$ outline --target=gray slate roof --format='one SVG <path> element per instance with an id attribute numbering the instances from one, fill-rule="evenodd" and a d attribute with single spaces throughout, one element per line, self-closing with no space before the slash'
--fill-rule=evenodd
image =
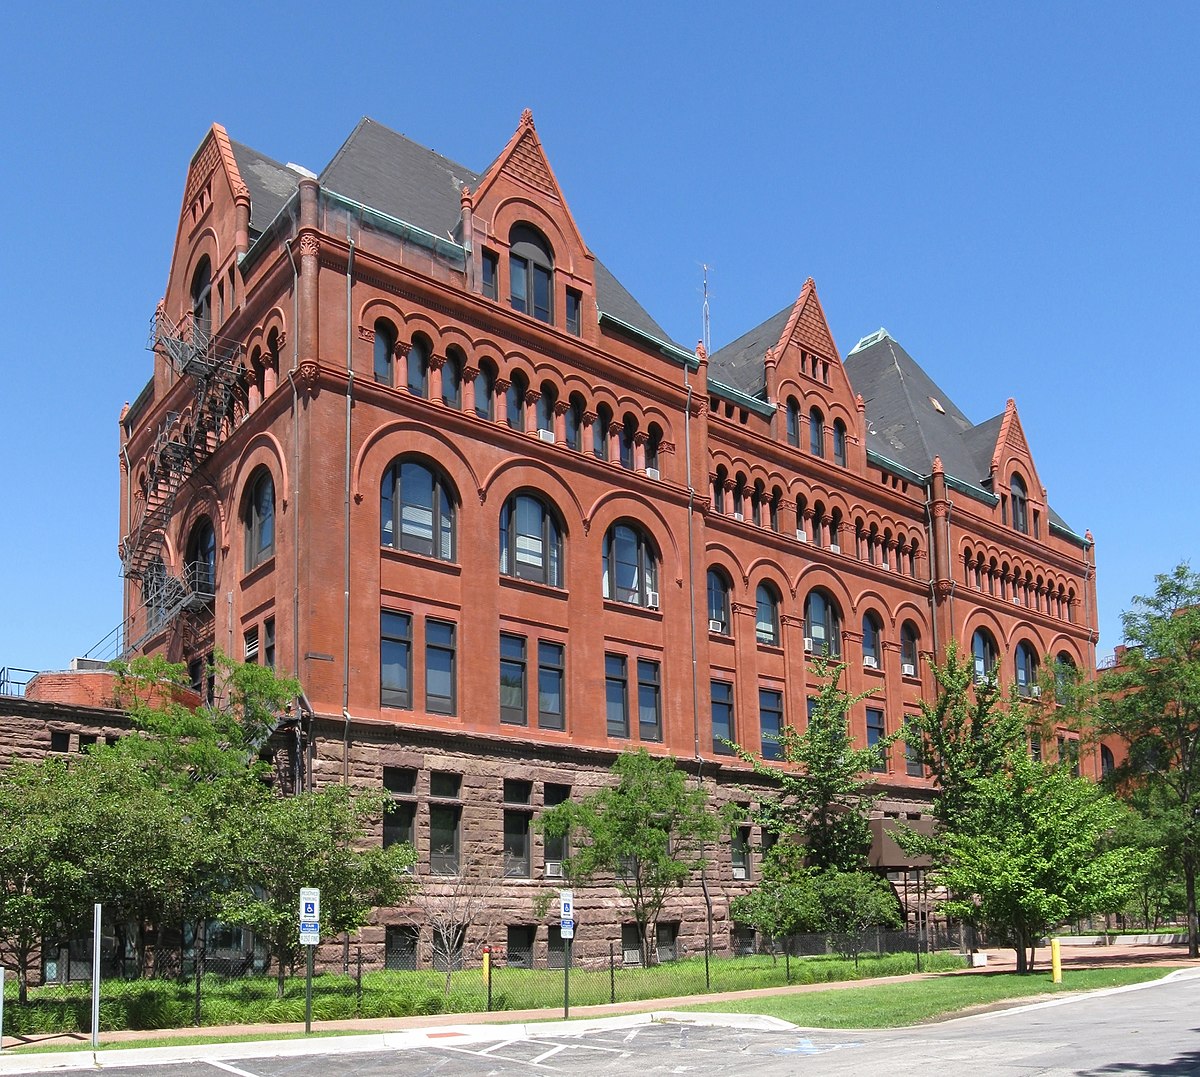
<path id="1" fill-rule="evenodd" d="M 475 188 L 481 175 L 368 118 L 362 118 L 318 178 L 323 187 L 439 237 L 461 240 L 461 191 L 464 186 Z M 234 141 L 235 159 L 252 196 L 251 227 L 261 233 L 295 190 L 300 176 L 293 170 Z M 597 258 L 594 264 L 598 309 L 666 343 L 676 343 Z"/>
<path id="2" fill-rule="evenodd" d="M 766 350 L 777 344 L 790 318 L 795 305 L 794 301 L 768 320 L 713 353 L 709 361 L 709 377 L 750 397 L 762 397 L 765 393 L 765 376 L 764 357 Z"/>

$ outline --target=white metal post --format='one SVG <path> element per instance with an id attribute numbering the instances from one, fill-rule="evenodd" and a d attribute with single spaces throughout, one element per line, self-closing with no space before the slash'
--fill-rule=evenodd
<path id="1" fill-rule="evenodd" d="M 4 966 L 0 966 L 0 1051 L 3 1051 L 4 1007 L 5 971 Z"/>
<path id="2" fill-rule="evenodd" d="M 92 1017 L 91 1040 L 93 1049 L 97 1049 L 99 1045 L 100 980 L 101 942 L 101 915 L 102 907 L 101 903 L 95 903 L 93 914 L 93 955 L 92 978 Z"/>

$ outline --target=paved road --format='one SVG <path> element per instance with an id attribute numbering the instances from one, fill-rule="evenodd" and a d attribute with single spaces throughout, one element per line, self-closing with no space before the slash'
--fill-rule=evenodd
<path id="1" fill-rule="evenodd" d="M 570 1027 L 530 1026 L 501 1035 L 488 1028 L 429 1030 L 372 1043 L 370 1051 L 356 1050 L 352 1040 L 286 1044 L 287 1051 L 329 1050 L 337 1053 L 255 1056 L 280 1047 L 224 1045 L 218 1057 L 131 1067 L 115 1056 L 98 1056 L 106 1077 L 378 1077 L 402 1073 L 406 1077 L 505 1077 L 536 1074 L 599 1075 L 617 1077 L 674 1074 L 701 1077 L 853 1077 L 966 1074 L 970 1077 L 1115 1077 L 1132 1074 L 1174 1077 L 1200 1073 L 1200 974 L 1190 973 L 1169 981 L 1083 997 L 1072 997 L 913 1029 L 851 1032 L 760 1029 L 682 1024 L 624 1024 L 581 1032 Z M 18 1058 L 9 1055 L 0 1066 L 0 1073 L 11 1073 Z"/>

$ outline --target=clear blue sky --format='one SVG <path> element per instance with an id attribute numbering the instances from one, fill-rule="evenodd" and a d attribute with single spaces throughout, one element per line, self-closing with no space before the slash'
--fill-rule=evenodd
<path id="1" fill-rule="evenodd" d="M 212 121 L 265 154 L 320 170 L 363 114 L 478 170 L 492 161 L 528 106 L 586 240 L 675 339 L 691 347 L 701 333 L 700 263 L 712 265 L 712 343 L 722 345 L 789 303 L 813 275 L 843 354 L 863 335 L 885 325 L 976 423 L 998 414 L 1013 395 L 1052 504 L 1076 531 L 1092 528 L 1098 544 L 1102 654 L 1120 642 L 1120 612 L 1162 572 L 1194 554 L 1199 527 L 1195 426 L 1200 227 L 1200 6 L 1194 3 L 828 4 L 444 4 L 289 4 L 268 17 L 255 4 L 11 4 L 0 17 L 4 137 L 0 160 L 0 460 L 0 665 L 60 668 L 119 621 L 117 414 L 149 377 L 148 323 L 165 283 L 188 161 Z"/>

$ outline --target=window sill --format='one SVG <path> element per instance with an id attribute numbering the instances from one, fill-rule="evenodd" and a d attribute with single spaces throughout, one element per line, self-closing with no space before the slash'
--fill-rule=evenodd
<path id="1" fill-rule="evenodd" d="M 381 558 L 385 561 L 392 561 L 402 564 L 423 568 L 451 576 L 459 577 L 462 573 L 462 566 L 457 562 L 445 561 L 431 556 L 412 552 L 388 546 L 381 546 Z"/>
<path id="2" fill-rule="evenodd" d="M 760 642 L 757 643 L 757 649 L 761 652 L 776 655 L 782 657 L 784 656 L 784 650 L 782 646 L 776 643 L 771 644 Z"/>
<path id="3" fill-rule="evenodd" d="M 563 601 L 569 599 L 569 593 L 565 588 L 515 576 L 501 573 L 499 577 L 502 586 Z"/>
<path id="4" fill-rule="evenodd" d="M 270 574 L 275 569 L 275 556 L 274 553 L 255 566 L 247 570 L 242 576 L 241 585 L 243 589 L 247 588 Z"/>
<path id="5" fill-rule="evenodd" d="M 610 612 L 632 614 L 656 621 L 662 621 L 663 615 L 660 608 L 653 608 L 606 598 L 604 602 L 605 609 Z"/>

